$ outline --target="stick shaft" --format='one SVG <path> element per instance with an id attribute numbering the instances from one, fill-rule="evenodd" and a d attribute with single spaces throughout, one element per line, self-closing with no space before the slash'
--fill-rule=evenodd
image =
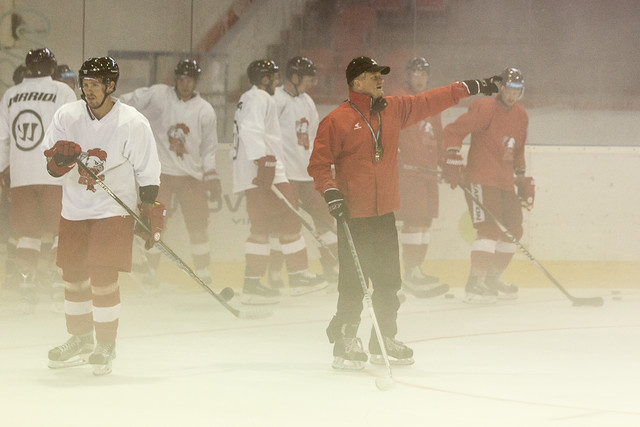
<path id="1" fill-rule="evenodd" d="M 342 223 L 343 228 L 358 276 L 364 294 L 364 298 L 372 320 L 373 325 L 389 376 L 392 379 L 392 370 L 380 328 L 377 319 L 373 305 L 372 299 L 367 284 L 350 230 L 348 225 L 346 219 L 342 218 L 338 221 Z"/>

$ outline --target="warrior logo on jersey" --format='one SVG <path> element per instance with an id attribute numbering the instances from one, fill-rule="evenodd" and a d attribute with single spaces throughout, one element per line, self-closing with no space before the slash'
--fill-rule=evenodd
<path id="1" fill-rule="evenodd" d="M 97 148 L 88 150 L 86 153 L 84 152 L 80 155 L 79 160 L 83 162 L 100 180 L 104 180 L 104 174 L 100 174 L 104 171 L 104 164 L 107 158 L 107 152 Z M 84 169 L 79 169 L 80 179 L 79 177 L 78 183 L 87 186 L 87 191 L 95 192 L 96 190 L 95 186 L 96 182 Z"/>
<path id="2" fill-rule="evenodd" d="M 184 155 L 189 153 L 186 147 L 186 136 L 190 133 L 190 129 L 186 124 L 182 123 L 178 123 L 178 124 L 171 126 L 168 131 L 169 145 L 169 150 L 175 152 L 178 157 L 182 159 Z"/>
<path id="3" fill-rule="evenodd" d="M 298 144 L 299 145 L 303 146 L 306 151 L 310 148 L 309 133 L 308 135 L 309 126 L 309 122 L 307 118 L 303 118 L 296 121 L 296 132 L 297 136 Z"/>
<path id="4" fill-rule="evenodd" d="M 34 149 L 42 142 L 44 135 L 44 129 L 41 117 L 36 111 L 28 109 L 22 111 L 17 115 L 12 124 L 12 133 L 17 148 L 22 151 L 29 151 Z"/>

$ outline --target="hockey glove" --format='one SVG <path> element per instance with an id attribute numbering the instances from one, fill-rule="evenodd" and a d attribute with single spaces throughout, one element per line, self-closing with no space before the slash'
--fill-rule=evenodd
<path id="1" fill-rule="evenodd" d="M 526 177 L 523 175 L 517 175 L 515 181 L 517 188 L 517 194 L 521 201 L 522 207 L 526 208 L 527 210 L 531 210 L 533 207 L 535 196 L 535 183 L 533 177 Z"/>
<path id="2" fill-rule="evenodd" d="M 261 188 L 270 188 L 273 183 L 275 176 L 275 170 L 277 162 L 275 156 L 271 155 L 268 155 L 254 161 L 258 166 L 257 176 L 252 180 L 253 184 Z"/>
<path id="3" fill-rule="evenodd" d="M 212 170 L 204 173 L 203 178 L 204 189 L 208 196 L 208 199 L 212 201 L 220 201 L 222 192 L 220 180 L 215 170 Z"/>
<path id="4" fill-rule="evenodd" d="M 145 241 L 145 249 L 149 250 L 161 237 L 161 233 L 164 228 L 164 219 L 166 216 L 166 209 L 163 203 L 157 202 L 151 203 L 141 203 L 139 206 L 140 214 L 140 218 L 151 232 L 150 234 L 138 224 L 136 224 L 136 234 L 140 235 Z"/>
<path id="5" fill-rule="evenodd" d="M 466 80 L 462 82 L 466 87 L 470 95 L 475 95 L 479 93 L 482 93 L 488 96 L 499 91 L 497 84 L 503 79 L 499 76 L 496 75 L 489 78 L 484 79 L 472 80 Z"/>
<path id="6" fill-rule="evenodd" d="M 47 159 L 47 169 L 49 174 L 54 177 L 61 177 L 72 169 L 75 164 L 75 161 L 81 153 L 81 147 L 77 144 L 70 141 L 60 140 L 55 143 L 53 147 L 44 151 L 44 154 Z"/>
<path id="7" fill-rule="evenodd" d="M 463 159 L 456 149 L 449 149 L 445 154 L 444 160 L 442 163 L 442 179 L 450 185 L 451 189 L 455 189 L 459 185 L 462 178 L 462 175 L 464 163 Z"/>
<path id="8" fill-rule="evenodd" d="M 344 197 L 342 193 L 338 190 L 334 188 L 329 188 L 324 193 L 324 198 L 328 206 L 329 213 L 337 219 L 342 218 L 340 217 L 348 218 L 348 212 L 346 204 L 344 202 Z"/>

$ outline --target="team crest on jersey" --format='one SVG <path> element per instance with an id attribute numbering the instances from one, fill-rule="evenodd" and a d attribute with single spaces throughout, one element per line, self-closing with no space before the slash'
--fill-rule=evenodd
<path id="1" fill-rule="evenodd" d="M 186 136 L 190 133 L 190 129 L 186 124 L 182 123 L 178 123 L 178 124 L 171 126 L 168 131 L 169 145 L 169 150 L 175 152 L 179 158 L 183 158 L 184 154 L 188 153 L 186 146 Z"/>
<path id="2" fill-rule="evenodd" d="M 86 153 L 84 152 L 80 155 L 79 160 L 83 162 L 100 180 L 104 180 L 104 174 L 102 174 L 107 157 L 107 152 L 97 148 L 88 150 Z M 80 179 L 79 177 L 78 183 L 87 186 L 86 190 L 89 191 L 95 192 L 96 190 L 95 186 L 96 182 L 84 169 L 79 169 Z"/>
<path id="3" fill-rule="evenodd" d="M 303 118 L 296 121 L 296 130 L 298 145 L 303 146 L 306 151 L 310 148 L 310 144 L 308 131 L 309 127 L 309 122 L 307 118 Z"/>

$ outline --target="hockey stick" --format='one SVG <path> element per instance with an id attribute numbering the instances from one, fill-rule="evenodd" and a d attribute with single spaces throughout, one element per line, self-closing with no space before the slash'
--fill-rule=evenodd
<path id="1" fill-rule="evenodd" d="M 304 227 L 308 230 L 316 241 L 328 252 L 333 259 L 337 261 L 336 257 L 331 250 L 322 240 L 315 230 L 312 224 L 309 223 L 306 219 L 292 204 L 276 186 L 274 183 L 271 187 L 272 192 L 281 200 L 285 203 L 290 210 L 298 217 Z"/>
<path id="2" fill-rule="evenodd" d="M 231 306 L 227 302 L 229 292 L 233 293 L 232 288 L 224 288 L 219 295 L 214 291 L 177 255 L 161 240 L 157 240 L 154 244 L 163 254 L 192 278 L 204 289 L 214 297 L 217 301 L 237 318 L 261 318 L 268 317 L 272 313 L 267 311 L 253 311 L 251 312 L 241 311 Z M 151 234 L 151 231 L 145 222 L 114 193 L 100 178 L 77 157 L 76 162 L 81 169 L 82 169 L 130 215 L 142 228 L 146 232 Z"/>
<path id="3" fill-rule="evenodd" d="M 369 292 L 366 280 L 361 266 L 355 245 L 346 219 L 344 217 L 339 220 L 342 224 L 345 234 L 356 269 L 358 276 L 364 295 L 364 299 L 368 309 L 383 357 L 388 373 L 388 377 L 384 378 L 380 377 L 376 378 L 376 385 L 379 389 L 384 391 L 393 388 L 395 384 L 393 379 L 391 365 L 385 347 L 384 342 L 376 316 L 371 296 Z"/>
<path id="4" fill-rule="evenodd" d="M 570 300 L 571 300 L 574 306 L 591 306 L 598 307 L 603 305 L 604 301 L 602 297 L 596 297 L 584 298 L 576 297 L 570 294 L 551 274 L 515 237 L 498 219 L 491 211 L 487 209 L 477 197 L 473 194 L 469 188 L 461 185 L 460 186 L 471 199 L 475 203 L 494 221 L 503 234 L 507 236 L 535 265 L 539 267 L 548 279 Z"/>

